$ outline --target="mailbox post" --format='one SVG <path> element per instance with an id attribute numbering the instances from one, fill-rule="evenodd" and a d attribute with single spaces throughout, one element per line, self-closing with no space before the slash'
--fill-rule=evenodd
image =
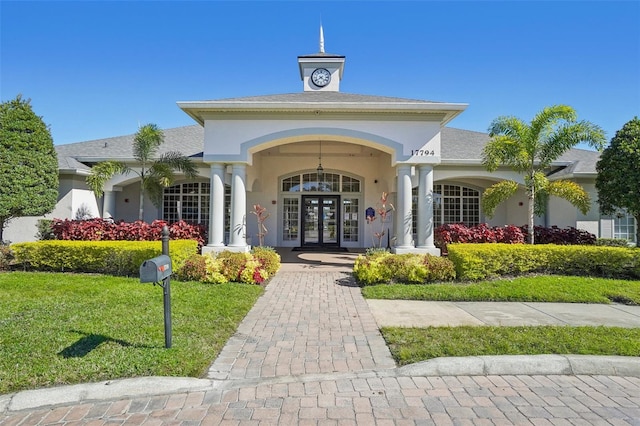
<path id="1" fill-rule="evenodd" d="M 145 284 L 149 282 L 160 285 L 163 289 L 164 315 L 165 343 L 165 348 L 171 348 L 172 335 L 171 314 L 171 303 L 170 278 L 172 271 L 171 260 L 169 256 L 169 234 L 168 227 L 164 226 L 162 230 L 162 255 L 148 260 L 144 261 L 140 267 L 140 282 Z"/>

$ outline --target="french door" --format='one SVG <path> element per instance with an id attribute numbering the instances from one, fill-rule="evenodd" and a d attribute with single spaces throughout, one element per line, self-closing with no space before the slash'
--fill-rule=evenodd
<path id="1" fill-rule="evenodd" d="M 339 246 L 340 224 L 340 197 L 336 195 L 310 195 L 302 197 L 302 228 L 304 231 L 302 235 L 302 246 Z"/>

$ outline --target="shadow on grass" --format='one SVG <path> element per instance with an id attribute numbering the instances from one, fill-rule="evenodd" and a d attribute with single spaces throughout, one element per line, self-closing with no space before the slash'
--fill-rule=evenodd
<path id="1" fill-rule="evenodd" d="M 80 358 L 85 356 L 104 343 L 111 342 L 117 343 L 123 347 L 152 348 L 144 345 L 135 345 L 120 339 L 114 339 L 108 336 L 97 334 L 89 334 L 76 330 L 70 330 L 70 331 L 84 336 L 77 341 L 61 351 L 57 354 L 65 358 Z"/>

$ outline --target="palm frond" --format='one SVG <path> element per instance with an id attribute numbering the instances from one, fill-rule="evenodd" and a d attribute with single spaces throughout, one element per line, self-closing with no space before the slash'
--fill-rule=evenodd
<path id="1" fill-rule="evenodd" d="M 510 136 L 515 139 L 523 139 L 527 131 L 528 125 L 518 118 L 513 116 L 502 116 L 494 119 L 488 130 L 488 132 L 491 137 L 501 135 Z"/>
<path id="2" fill-rule="evenodd" d="M 163 197 L 165 188 L 171 185 L 164 185 L 165 182 L 160 181 L 157 176 L 148 176 L 143 182 L 144 190 L 154 205 L 154 206 L 159 207 L 162 205 Z"/>
<path id="3" fill-rule="evenodd" d="M 173 167 L 166 163 L 159 161 L 155 161 L 151 167 L 148 174 L 149 180 L 154 180 L 164 187 L 171 186 L 175 180 L 175 175 Z"/>
<path id="4" fill-rule="evenodd" d="M 575 122 L 577 115 L 575 111 L 572 107 L 565 105 L 555 105 L 546 107 L 533 118 L 530 125 L 532 136 L 534 139 L 543 141 L 553 134 L 557 125 L 562 121 L 570 123 Z"/>
<path id="5" fill-rule="evenodd" d="M 502 181 L 493 185 L 485 190 L 482 196 L 482 200 L 481 200 L 483 212 L 490 218 L 493 216 L 498 205 L 505 201 L 509 198 L 514 195 L 518 188 L 518 184 L 514 181 Z"/>
<path id="6" fill-rule="evenodd" d="M 574 182 L 565 180 L 556 181 L 550 182 L 545 189 L 545 192 L 551 195 L 565 199 L 578 209 L 584 214 L 587 214 L 591 206 L 591 200 L 589 194 L 578 184 Z"/>
<path id="7" fill-rule="evenodd" d="M 160 147 L 164 141 L 164 132 L 155 124 L 146 124 L 139 129 L 134 138 L 133 149 L 134 158 L 144 164 L 152 160 Z"/>
<path id="8" fill-rule="evenodd" d="M 549 183 L 548 179 L 544 173 L 540 171 L 535 171 L 530 175 L 525 175 L 524 179 L 525 181 L 525 186 L 528 192 L 534 191 L 532 192 L 536 195 L 539 192 L 544 191 Z"/>
<path id="9" fill-rule="evenodd" d="M 574 123 L 567 123 L 561 126 L 546 140 L 542 146 L 540 154 L 540 162 L 547 166 L 567 151 L 572 148 L 581 143 L 586 143 L 600 151 L 606 144 L 606 137 L 603 129 L 596 125 L 586 121 L 581 121 Z"/>
<path id="10" fill-rule="evenodd" d="M 181 153 L 177 151 L 171 151 L 162 155 L 158 162 L 170 166 L 173 170 L 177 170 L 181 172 L 188 178 L 192 179 L 198 176 L 198 172 L 197 168 L 195 164 L 190 158 L 186 157 Z"/>
<path id="11" fill-rule="evenodd" d="M 121 162 L 111 161 L 106 161 L 98 163 L 92 167 L 90 175 L 86 177 L 86 182 L 89 188 L 94 192 L 97 197 L 102 197 L 104 190 L 104 184 L 116 174 L 128 174 L 131 170 L 127 165 Z"/>
<path id="12" fill-rule="evenodd" d="M 483 149 L 482 158 L 482 162 L 488 171 L 494 172 L 501 165 L 509 166 L 518 171 L 526 170 L 530 164 L 529 155 L 522 145 L 519 140 L 507 135 L 495 135 L 491 140 Z"/>

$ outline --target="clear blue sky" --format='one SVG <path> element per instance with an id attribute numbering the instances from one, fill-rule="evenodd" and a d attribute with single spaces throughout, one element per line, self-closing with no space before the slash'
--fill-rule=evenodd
<path id="1" fill-rule="evenodd" d="M 0 5 L 0 96 L 3 102 L 19 94 L 31 99 L 35 111 L 49 124 L 56 145 L 135 133 L 139 124 L 153 122 L 166 129 L 195 123 L 175 105 L 177 101 L 216 99 L 278 93 L 294 93 L 302 90 L 296 56 L 318 52 L 319 21 L 323 22 L 326 52 L 347 56 L 341 91 L 346 92 L 470 104 L 466 111 L 448 125 L 454 127 L 485 132 L 494 117 L 511 114 L 528 121 L 544 106 L 561 103 L 575 107 L 580 117 L 604 127 L 609 140 L 622 125 L 640 113 L 640 1 L 539 1 L 465 2 L 461 1 L 351 2 L 245 2 L 152 2 L 16 2 L 1 0 Z"/>

